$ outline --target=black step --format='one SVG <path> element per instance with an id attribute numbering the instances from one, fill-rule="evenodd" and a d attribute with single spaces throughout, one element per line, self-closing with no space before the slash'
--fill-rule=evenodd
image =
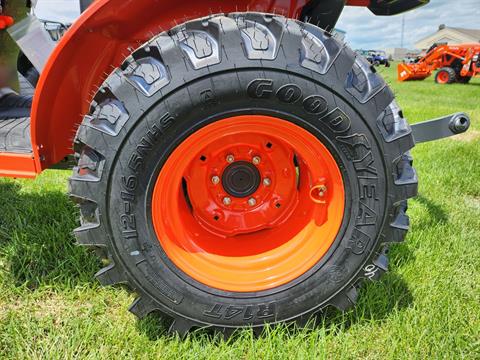
<path id="1" fill-rule="evenodd" d="M 0 98 L 0 152 L 17 153 L 28 153 L 32 152 L 30 129 L 30 112 L 32 101 L 32 96 L 21 96 L 14 93 L 11 93 Z"/>
<path id="2" fill-rule="evenodd" d="M 0 120 L 0 152 L 19 153 L 28 153 L 32 152 L 30 129 L 30 118 L 28 117 L 21 118 L 4 120 Z"/>

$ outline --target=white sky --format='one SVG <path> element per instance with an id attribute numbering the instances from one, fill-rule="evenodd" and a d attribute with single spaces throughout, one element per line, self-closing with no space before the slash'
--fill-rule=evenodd
<path id="1" fill-rule="evenodd" d="M 382 49 L 396 47 L 400 47 L 401 40 L 402 16 L 405 16 L 405 30 L 404 47 L 413 48 L 413 44 L 418 40 L 435 32 L 441 23 L 451 27 L 458 27 L 476 29 L 480 29 L 480 0 L 430 0 L 429 4 L 425 6 L 401 15 L 384 17 L 373 15 L 368 9 L 356 7 L 346 7 L 339 20 L 336 27 L 347 32 L 346 41 L 353 49 Z"/>

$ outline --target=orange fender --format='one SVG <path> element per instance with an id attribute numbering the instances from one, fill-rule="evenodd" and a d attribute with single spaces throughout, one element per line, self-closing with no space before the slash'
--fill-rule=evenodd
<path id="1" fill-rule="evenodd" d="M 173 2 L 164 0 L 96 0 L 66 33 L 57 46 L 46 65 L 40 78 L 33 102 L 31 123 L 32 143 L 36 168 L 38 172 L 60 161 L 72 152 L 72 145 L 75 134 L 84 114 L 88 112 L 89 106 L 94 94 L 113 68 L 118 67 L 130 52 L 155 34 L 168 29 L 187 20 L 222 12 L 251 11 L 278 13 L 294 18 L 298 17 L 307 0 L 241 0 L 233 1 L 211 0 L 198 1 L 190 0 Z"/>

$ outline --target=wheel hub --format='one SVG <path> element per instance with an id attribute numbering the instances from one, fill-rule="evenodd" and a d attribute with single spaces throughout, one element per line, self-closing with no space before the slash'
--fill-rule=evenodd
<path id="1" fill-rule="evenodd" d="M 256 192 L 260 184 L 261 180 L 260 172 L 258 170 L 253 164 L 245 161 L 240 161 L 230 164 L 224 171 L 222 177 L 222 186 L 229 195 L 239 198 L 244 198 L 249 196 Z"/>
<path id="2" fill-rule="evenodd" d="M 225 236 L 232 236 L 249 233 L 274 227 L 285 221 L 298 203 L 297 180 L 293 149 L 265 134 L 251 133 L 247 134 L 237 134 L 214 139 L 202 149 L 201 153 L 190 165 L 184 176 L 188 199 L 192 206 L 193 214 L 197 221 L 214 233 Z"/>

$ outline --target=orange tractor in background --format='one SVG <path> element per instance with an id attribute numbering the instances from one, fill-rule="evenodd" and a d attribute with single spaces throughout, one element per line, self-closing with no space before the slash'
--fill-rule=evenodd
<path id="1" fill-rule="evenodd" d="M 440 84 L 463 83 L 468 83 L 472 77 L 480 75 L 480 44 L 443 45 L 434 44 L 427 52 L 427 54 L 412 64 L 402 63 L 398 65 L 398 81 L 422 80 L 430 76 L 435 70 L 439 69 L 435 77 L 436 83 Z"/>

